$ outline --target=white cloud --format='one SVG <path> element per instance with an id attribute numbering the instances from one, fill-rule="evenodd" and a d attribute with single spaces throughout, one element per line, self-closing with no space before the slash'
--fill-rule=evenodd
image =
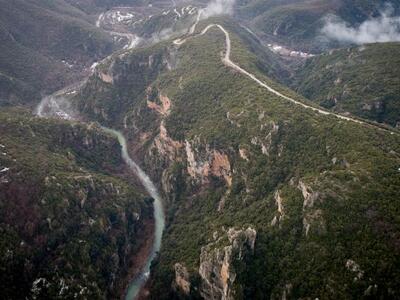
<path id="1" fill-rule="evenodd" d="M 235 2 L 235 0 L 212 0 L 202 12 L 202 18 L 207 18 L 216 15 L 224 15 L 222 14 L 228 15 L 232 15 L 233 13 L 234 6 Z"/>
<path id="2" fill-rule="evenodd" d="M 342 42 L 347 42 L 356 44 L 360 44 L 382 42 L 389 42 L 400 41 L 400 16 L 392 16 L 391 9 L 387 9 L 378 17 L 369 19 L 365 21 L 357 27 L 351 27 L 339 18 L 334 16 L 328 17 L 322 31 L 325 36 L 332 40 L 336 40 Z"/>

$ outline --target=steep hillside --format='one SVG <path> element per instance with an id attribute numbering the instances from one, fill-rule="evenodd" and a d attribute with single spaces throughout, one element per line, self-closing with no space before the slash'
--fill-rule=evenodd
<path id="1" fill-rule="evenodd" d="M 139 5 L 147 2 L 149 1 L 141 0 L 134 0 L 136 1 L 128 0 L 66 0 L 64 1 L 88 13 L 93 13 L 94 11 L 101 12 L 105 9 L 108 9 L 112 7 L 118 6 Z"/>
<path id="2" fill-rule="evenodd" d="M 349 112 L 358 116 L 379 122 L 383 122 L 395 126 L 400 126 L 400 79 L 399 75 L 400 65 L 400 43 L 385 43 L 381 44 L 373 44 L 347 49 L 333 51 L 308 60 L 305 65 L 300 68 L 295 76 L 294 86 L 301 94 L 325 107 L 341 112 Z"/>
<path id="3" fill-rule="evenodd" d="M 47 94 L 71 83 L 79 78 L 82 72 L 95 61 L 107 55 L 115 48 L 111 37 L 91 24 L 91 19 L 87 14 L 61 0 L 51 1 L 29 0 L 18 0 L 12 1 L 0 0 L 0 74 L 0 85 L 6 87 L 0 91 L 0 105 L 35 103 L 40 99 L 40 94 Z M 20 86 L 29 91 L 28 95 L 21 90 Z"/>
<path id="4" fill-rule="evenodd" d="M 197 16 L 198 12 L 197 7 L 188 5 L 174 8 L 167 8 L 162 11 L 143 19 L 136 21 L 130 26 L 132 30 L 140 36 L 144 38 L 149 38 L 157 41 L 158 40 L 167 38 L 174 33 L 182 33 L 186 32 L 188 27 L 194 22 Z"/>
<path id="5" fill-rule="evenodd" d="M 0 298 L 5 299 L 67 299 L 78 298 L 99 299 L 120 297 L 130 278 L 129 274 L 134 274 L 139 266 L 131 265 L 131 261 L 142 247 L 152 228 L 152 214 L 151 201 L 145 198 L 128 182 L 112 174 L 120 173 L 124 170 L 118 141 L 104 134 L 96 125 L 87 126 L 51 120 L 39 120 L 23 110 L 4 110 L 0 112 L 0 286 Z"/>
<path id="6" fill-rule="evenodd" d="M 293 48 L 314 52 L 339 46 L 337 42 L 328 40 L 320 33 L 325 23 L 325 17 L 331 15 L 335 15 L 351 26 L 356 26 L 371 17 L 377 17 L 385 9 L 385 5 L 390 4 L 394 10 L 398 15 L 400 8 L 400 3 L 397 1 L 386 1 L 382 0 L 378 1 L 328 0 L 287 0 L 283 1 L 277 0 L 251 0 L 249 1 L 239 1 L 237 7 L 237 15 L 244 20 L 259 34 L 268 40 L 278 41 Z"/>
<path id="7" fill-rule="evenodd" d="M 168 216 L 160 254 L 153 266 L 151 281 L 148 287 L 152 299 L 170 299 L 174 297 L 225 299 L 301 298 L 344 299 L 365 297 L 394 299 L 399 297 L 399 271 L 396 267 L 400 262 L 400 221 L 397 213 L 400 207 L 400 139 L 398 133 L 385 130 L 360 121 L 323 111 L 292 91 L 279 85 L 264 75 L 268 65 L 259 60 L 242 38 L 247 33 L 231 22 L 223 19 L 212 19 L 200 23 L 195 36 L 113 55 L 113 59 L 99 66 L 74 99 L 75 105 L 87 118 L 122 130 L 129 139 L 131 153 L 141 159 L 142 165 L 163 190 Z M 226 56 L 226 47 L 231 41 L 231 61 Z M 214 21 L 224 26 L 204 27 Z"/>

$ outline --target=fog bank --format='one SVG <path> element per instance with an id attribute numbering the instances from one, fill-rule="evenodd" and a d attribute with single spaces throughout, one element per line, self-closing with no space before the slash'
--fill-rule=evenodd
<path id="1" fill-rule="evenodd" d="M 331 16 L 326 18 L 326 22 L 322 30 L 322 34 L 323 34 L 330 39 L 348 43 L 359 44 L 383 42 L 391 42 L 400 41 L 400 16 L 392 16 L 392 13 L 390 9 L 385 9 L 379 17 L 366 20 L 357 27 L 352 27 L 336 16 Z"/>

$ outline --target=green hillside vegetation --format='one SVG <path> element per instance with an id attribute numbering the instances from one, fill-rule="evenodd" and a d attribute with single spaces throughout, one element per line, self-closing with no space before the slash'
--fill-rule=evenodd
<path id="1" fill-rule="evenodd" d="M 206 35 L 193 38 L 178 47 L 167 41 L 149 48 L 132 50 L 115 56 L 114 60 L 98 67 L 98 72 L 112 74 L 113 83 L 101 81 L 98 73 L 92 76 L 73 101 L 88 118 L 113 127 L 123 129 L 131 142 L 131 149 L 141 160 L 143 166 L 164 189 L 168 215 L 168 224 L 165 232 L 159 257 L 152 270 L 151 299 L 168 299 L 185 296 L 173 288 L 175 276 L 174 265 L 180 263 L 186 266 L 190 274 L 191 298 L 199 297 L 202 279 L 199 274 L 201 248 L 212 242 L 214 232 L 223 232 L 228 228 L 244 228 L 251 225 L 257 232 L 254 254 L 236 267 L 240 269 L 233 287 L 238 299 L 288 298 L 355 299 L 364 297 L 394 299 L 399 297 L 399 241 L 400 220 L 397 213 L 400 207 L 400 139 L 398 135 L 367 126 L 316 113 L 281 99 L 242 75 L 223 65 L 221 61 L 225 38 L 220 30 L 213 28 Z M 283 93 L 301 101 L 307 101 L 296 93 L 272 81 L 263 71 L 268 65 L 252 52 L 254 48 L 243 43 L 244 31 L 228 20 L 212 19 L 200 25 L 199 31 L 208 23 L 219 22 L 232 34 L 232 60 Z M 222 176 L 213 175 L 196 178 L 190 175 L 187 143 L 191 144 L 198 167 L 204 165 L 215 151 L 228 157 L 232 180 L 231 186 Z M 149 107 L 148 101 L 161 105 L 160 95 L 167 96 L 171 101 L 170 113 L 162 115 Z M 171 141 L 158 142 L 161 124 L 165 125 L 167 136 L 175 141 L 175 150 L 170 150 Z M 275 196 L 278 191 L 282 199 L 283 213 L 278 212 Z M 274 217 L 283 216 L 278 224 L 272 225 Z M 306 187 L 306 196 L 301 192 L 300 186 Z M 352 261 L 358 266 L 357 271 L 352 268 Z"/>
<path id="2" fill-rule="evenodd" d="M 329 0 L 287 0 L 283 1 L 275 0 L 251 0 L 238 2 L 237 15 L 248 22 L 255 31 L 269 40 L 274 40 L 285 44 L 293 48 L 315 52 L 339 46 L 338 42 L 328 41 L 321 36 L 319 31 L 325 23 L 324 19 L 328 14 L 333 14 L 341 18 L 349 24 L 354 26 L 364 21 L 370 17 L 378 16 L 385 7 L 388 1 L 381 0 L 377 1 Z M 397 1 L 389 1 L 396 14 L 400 9 L 400 3 Z"/>
<path id="3" fill-rule="evenodd" d="M 138 192 L 130 183 L 112 174 L 121 172 L 123 165 L 118 142 L 113 138 L 103 134 L 99 127 L 92 125 L 88 126 L 60 121 L 39 119 L 22 110 L 4 109 L 0 112 L 0 276 L 1 299 L 70 299 L 78 297 L 96 299 L 119 297 L 125 287 L 130 260 L 142 244 L 144 227 L 151 219 L 152 212 L 151 201 Z"/>
<path id="4" fill-rule="evenodd" d="M 40 98 L 40 94 L 48 94 L 63 87 L 79 78 L 81 72 L 95 61 L 107 55 L 115 48 L 111 37 L 91 24 L 91 17 L 62 0 L 50 1 L 28 0 L 18 0 L 12 1 L 0 0 L 0 70 L 2 74 L 0 84 L 7 87 L 7 93 L 3 88 L 0 97 L 0 105 L 13 104 L 37 103 Z M 31 95 L 27 96 L 18 89 L 22 85 L 31 91 Z"/>
<path id="5" fill-rule="evenodd" d="M 80 1 L 74 0 L 63 0 L 66 2 L 84 11 L 89 14 L 91 14 L 95 12 L 101 12 L 112 7 L 119 6 L 125 6 L 135 4 L 135 5 L 139 5 L 143 3 L 145 4 L 149 1 L 147 0 L 144 1 L 140 0 L 134 0 L 136 1 L 128 0 L 78 0 Z"/>
<path id="6" fill-rule="evenodd" d="M 384 43 L 380 44 L 373 44 L 346 49 L 332 51 L 308 60 L 296 73 L 293 85 L 299 93 L 327 108 L 331 108 L 340 112 L 347 112 L 368 119 L 389 124 L 393 126 L 400 125 L 400 79 L 399 75 L 400 65 L 400 43 Z"/>

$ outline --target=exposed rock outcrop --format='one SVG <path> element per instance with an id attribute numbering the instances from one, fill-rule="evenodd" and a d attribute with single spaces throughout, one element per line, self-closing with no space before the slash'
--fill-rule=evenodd
<path id="1" fill-rule="evenodd" d="M 300 180 L 297 187 L 301 190 L 304 199 L 303 206 L 303 227 L 306 236 L 308 236 L 312 226 L 315 228 L 315 232 L 322 233 L 326 231 L 325 221 L 323 217 L 323 211 L 314 207 L 318 200 L 319 202 L 321 197 L 320 192 L 313 191 L 311 187 L 307 185 L 302 181 Z"/>
<path id="2" fill-rule="evenodd" d="M 217 176 L 215 177 L 223 178 L 229 188 L 232 184 L 232 176 L 231 165 L 227 154 L 216 150 L 211 150 L 207 144 L 204 155 L 202 155 L 203 159 L 199 157 L 196 152 L 192 147 L 192 144 L 186 140 L 185 145 L 187 164 L 187 170 L 189 175 L 194 179 L 203 183 L 207 183 L 210 175 Z"/>
<path id="3" fill-rule="evenodd" d="M 279 125 L 272 121 L 270 123 L 264 124 L 261 125 L 261 130 L 268 129 L 269 127 L 269 133 L 264 137 L 253 137 L 251 140 L 251 144 L 255 145 L 256 146 L 260 146 L 261 148 L 262 153 L 268 156 L 269 156 L 272 143 L 273 135 L 275 135 L 279 130 Z M 260 115 L 259 118 L 260 120 Z"/>
<path id="4" fill-rule="evenodd" d="M 189 273 L 186 267 L 180 263 L 176 263 L 174 266 L 175 272 L 175 280 L 174 285 L 175 283 L 175 288 L 178 289 L 184 293 L 185 295 L 189 295 L 191 287 L 189 275 Z"/>
<path id="5" fill-rule="evenodd" d="M 200 288 L 200 295 L 206 299 L 224 299 L 222 300 L 234 299 L 238 296 L 234 287 L 237 275 L 235 268 L 239 263 L 243 262 L 244 256 L 253 254 L 257 231 L 250 227 L 246 229 L 237 230 L 232 227 L 220 237 L 214 234 L 214 241 L 205 246 L 201 249 L 199 273 L 202 280 Z"/>
<path id="6" fill-rule="evenodd" d="M 101 72 L 99 72 L 98 75 L 99 77 L 103 82 L 112 84 L 113 82 L 113 77 L 111 75 Z"/>
<path id="7" fill-rule="evenodd" d="M 164 124 L 164 121 L 161 121 L 160 127 L 160 131 L 159 135 L 155 138 L 154 142 L 154 146 L 157 150 L 159 154 L 163 157 L 167 158 L 168 160 L 172 162 L 177 160 L 179 152 L 183 147 L 183 143 L 178 141 L 176 141 L 169 137 L 167 130 Z"/>
<path id="8" fill-rule="evenodd" d="M 163 116 L 165 116 L 169 115 L 171 107 L 171 101 L 168 97 L 163 95 L 160 92 L 159 97 L 158 97 L 161 103 L 161 105 L 157 104 L 157 103 L 150 100 L 150 96 L 149 93 L 151 93 L 151 88 L 148 88 L 147 91 L 147 107 L 151 109 L 156 111 Z"/>
<path id="9" fill-rule="evenodd" d="M 315 202 L 319 197 L 320 196 L 318 192 L 314 192 L 311 188 L 312 187 L 307 186 L 304 182 L 300 180 L 298 184 L 298 187 L 301 191 L 304 198 L 303 207 L 303 209 L 310 208 L 312 208 L 313 207 Z"/>
<path id="10" fill-rule="evenodd" d="M 275 203 L 276 201 L 277 210 L 277 214 L 276 214 L 271 222 L 271 226 L 274 226 L 281 223 L 285 216 L 283 204 L 283 199 L 280 194 L 280 192 L 281 191 L 277 190 L 274 195 Z"/>
<path id="11" fill-rule="evenodd" d="M 355 274 L 354 281 L 360 280 L 363 278 L 364 274 L 364 272 L 359 265 L 353 260 L 349 259 L 346 261 L 346 265 L 345 265 L 347 269 Z"/>
<path id="12" fill-rule="evenodd" d="M 246 149 L 242 148 L 239 149 L 239 154 L 241 158 L 247 161 L 249 161 L 248 152 Z"/>

